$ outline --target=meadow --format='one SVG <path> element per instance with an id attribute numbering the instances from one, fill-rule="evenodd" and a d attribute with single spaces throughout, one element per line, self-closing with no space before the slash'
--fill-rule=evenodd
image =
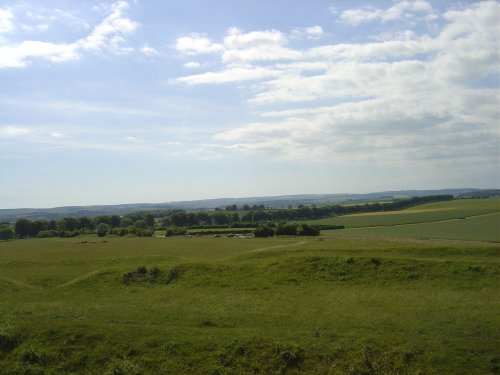
<path id="1" fill-rule="evenodd" d="M 364 213 L 340 216 L 317 220 L 311 220 L 307 222 L 310 224 L 339 225 L 343 225 L 347 228 L 378 226 L 409 224 L 433 222 L 446 220 L 467 218 L 496 212 L 500 212 L 500 198 L 489 198 L 487 199 L 464 199 L 433 203 L 424 204 L 398 211 L 376 212 Z"/>
<path id="2" fill-rule="evenodd" d="M 228 238 L 198 237 L 134 238 L 88 237 L 14 240 L 0 243 L 0 374 L 211 374 L 497 374 L 500 368 L 499 263 L 500 246 L 494 243 L 421 241 L 335 235 L 322 238 Z"/>

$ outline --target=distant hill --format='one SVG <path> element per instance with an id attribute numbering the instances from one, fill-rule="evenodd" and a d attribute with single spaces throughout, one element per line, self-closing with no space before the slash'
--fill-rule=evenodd
<path id="1" fill-rule="evenodd" d="M 132 212 L 175 209 L 183 209 L 187 211 L 208 210 L 235 204 L 241 206 L 245 204 L 252 205 L 262 205 L 279 208 L 294 207 L 298 205 L 321 204 L 361 203 L 375 200 L 444 194 L 450 194 L 466 198 L 496 196 L 500 196 L 500 189 L 484 189 L 463 188 L 459 189 L 423 190 L 410 190 L 388 191 L 359 194 L 311 194 L 276 196 L 235 198 L 224 198 L 158 203 L 144 203 L 109 205 L 79 206 L 70 206 L 36 209 L 30 208 L 8 209 L 0 209 L 0 221 L 13 222 L 20 218 L 27 218 L 32 220 L 41 219 L 57 219 L 65 217 L 79 217 L 86 216 L 91 217 L 103 215 L 124 215 Z"/>

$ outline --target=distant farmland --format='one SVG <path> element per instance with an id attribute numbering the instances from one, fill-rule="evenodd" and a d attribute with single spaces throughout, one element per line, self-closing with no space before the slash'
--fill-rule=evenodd
<path id="1" fill-rule="evenodd" d="M 348 229 L 335 231 L 328 231 L 324 233 L 335 234 L 389 236 L 406 237 L 404 236 L 467 240 L 476 240 L 500 242 L 500 198 L 490 199 L 466 199 L 426 204 L 399 211 L 368 213 L 340 216 L 326 219 L 307 221 L 311 224 L 343 225 Z"/>

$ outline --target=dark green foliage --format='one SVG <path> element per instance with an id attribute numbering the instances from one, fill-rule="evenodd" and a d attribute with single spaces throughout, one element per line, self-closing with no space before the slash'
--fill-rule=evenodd
<path id="1" fill-rule="evenodd" d="M 187 233 L 187 229 L 181 227 L 173 226 L 171 227 L 170 227 L 166 230 L 165 235 L 167 237 L 179 235 L 186 235 Z"/>
<path id="2" fill-rule="evenodd" d="M 2 240 L 6 241 L 10 239 L 14 238 L 14 232 L 12 228 L 10 226 L 6 225 L 1 225 L 0 228 L 0 240 Z"/>
<path id="3" fill-rule="evenodd" d="M 275 233 L 277 235 L 297 235 L 298 229 L 298 224 L 292 224 L 280 223 Z"/>
<path id="4" fill-rule="evenodd" d="M 16 221 L 15 226 L 15 231 L 16 237 L 20 238 L 24 238 L 34 234 L 33 233 L 32 227 L 30 221 L 26 219 L 20 219 Z"/>
<path id="5" fill-rule="evenodd" d="M 277 357 L 278 363 L 280 370 L 284 370 L 293 368 L 297 368 L 302 362 L 304 358 L 304 350 L 300 348 L 300 347 L 296 345 L 284 344 L 278 344 L 275 348 L 275 352 Z"/>
<path id="6" fill-rule="evenodd" d="M 148 270 L 145 266 L 137 267 L 135 271 L 130 271 L 123 274 L 121 279 L 122 283 L 128 285 L 145 283 L 152 284 L 156 283 L 161 284 L 169 284 L 178 279 L 181 275 L 181 270 L 176 267 L 170 268 L 166 274 L 161 271 L 159 267 L 155 266 Z"/>
<path id="7" fill-rule="evenodd" d="M 151 279 L 155 279 L 159 276 L 160 272 L 159 268 L 155 266 L 156 267 L 152 267 L 149 272 Z"/>
<path id="8" fill-rule="evenodd" d="M 255 229 L 254 232 L 255 237 L 272 237 L 274 234 L 274 230 L 270 227 L 266 225 L 261 225 Z"/>
<path id="9" fill-rule="evenodd" d="M 136 220 L 138 221 L 134 222 L 134 227 L 137 229 L 147 229 L 148 227 L 145 220 Z"/>
<path id="10" fill-rule="evenodd" d="M 103 237 L 108 234 L 110 228 L 108 224 L 104 223 L 99 223 L 97 226 L 97 230 L 96 232 L 98 237 Z"/>
<path id="11" fill-rule="evenodd" d="M 319 227 L 315 225 L 311 225 L 304 223 L 298 227 L 297 234 L 301 236 L 318 236 L 320 233 L 320 229 Z"/>
<path id="12" fill-rule="evenodd" d="M 177 267 L 173 267 L 175 268 L 170 269 L 167 275 L 167 277 L 165 283 L 168 284 L 176 280 L 180 277 L 181 273 L 181 272 Z"/>
<path id="13" fill-rule="evenodd" d="M 14 327 L 7 325 L 0 325 L 0 351 L 6 351 L 11 350 L 17 346 L 20 340 L 20 334 L 18 330 Z"/>
<path id="14" fill-rule="evenodd" d="M 146 281 L 150 281 L 147 278 L 148 272 L 146 267 L 144 266 L 140 266 L 134 271 L 126 272 L 126 273 L 122 275 L 122 282 L 127 285 L 133 284 L 134 283 L 138 283 Z M 158 270 L 154 278 L 155 280 L 158 275 L 160 271 Z"/>
<path id="15" fill-rule="evenodd" d="M 114 359 L 109 365 L 107 371 L 104 372 L 104 375 L 139 375 L 144 373 L 138 365 L 132 361 L 127 359 L 118 360 Z"/>
<path id="16" fill-rule="evenodd" d="M 20 360 L 22 363 L 33 364 L 41 363 L 42 361 L 42 355 L 38 352 L 33 349 L 34 348 L 30 348 L 22 352 Z"/>

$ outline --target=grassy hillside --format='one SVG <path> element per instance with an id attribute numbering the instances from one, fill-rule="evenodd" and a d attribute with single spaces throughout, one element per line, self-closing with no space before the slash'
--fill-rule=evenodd
<path id="1" fill-rule="evenodd" d="M 499 246 L 452 246 L 338 237 L 326 240 L 286 238 L 274 239 L 184 238 L 88 238 L 19 240 L 0 243 L 0 373 L 95 374 L 180 374 L 288 373 L 329 374 L 485 374 L 498 372 L 500 361 L 497 350 L 500 338 L 498 308 Z M 136 269 L 144 265 L 148 271 L 144 276 Z"/>
<path id="2" fill-rule="evenodd" d="M 329 235 L 339 235 L 339 234 L 379 236 L 390 237 L 404 237 L 425 238 L 484 241 L 495 242 L 500 242 L 500 212 L 494 213 L 460 219 L 453 219 L 445 221 L 378 227 L 354 228 L 338 231 L 325 231 L 324 234 Z"/>
<path id="3" fill-rule="evenodd" d="M 500 212 L 500 198 L 491 198 L 487 199 L 467 199 L 425 204 L 399 211 L 379 212 L 348 215 L 318 220 L 312 220 L 307 223 L 314 224 L 343 225 L 347 228 L 359 227 L 391 225 L 428 222 L 446 220 L 481 215 L 494 212 Z"/>

